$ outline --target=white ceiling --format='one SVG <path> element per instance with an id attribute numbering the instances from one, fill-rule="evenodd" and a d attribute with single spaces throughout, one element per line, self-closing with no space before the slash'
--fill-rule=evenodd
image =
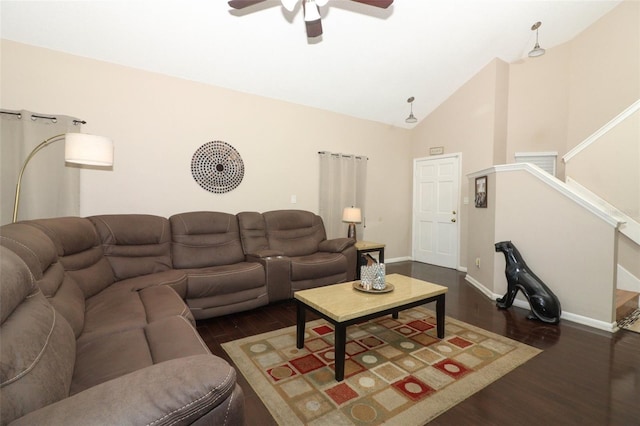
<path id="1" fill-rule="evenodd" d="M 320 39 L 307 39 L 300 4 L 291 14 L 274 0 L 239 11 L 232 10 L 224 0 L 84 1 L 2 1 L 0 31 L 3 38 L 92 58 L 336 112 L 401 127 L 413 127 L 403 122 L 409 112 L 408 97 L 415 96 L 414 113 L 421 120 L 495 57 L 512 63 L 524 58 L 535 43 L 535 33 L 529 28 L 537 21 L 543 21 L 539 36 L 541 47 L 548 49 L 570 40 L 617 5 L 621 1 L 569 0 L 565 1 L 481 0 L 396 0 L 387 11 L 346 0 L 331 0 L 321 11 L 324 34 Z"/>

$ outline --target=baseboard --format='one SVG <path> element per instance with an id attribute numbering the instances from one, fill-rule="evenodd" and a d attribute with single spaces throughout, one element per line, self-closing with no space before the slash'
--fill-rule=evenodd
<path id="1" fill-rule="evenodd" d="M 412 260 L 411 257 L 407 256 L 408 257 L 402 257 L 387 259 L 385 259 L 385 264 L 388 263 L 394 263 L 406 261 L 410 261 Z"/>
<path id="2" fill-rule="evenodd" d="M 561 319 L 573 322 L 609 332 L 614 332 L 618 330 L 617 324 L 616 322 L 610 323 L 579 315 L 564 311 L 561 314 Z M 504 295 L 494 293 L 477 280 L 468 274 L 467 274 L 464 279 L 475 287 L 491 300 L 496 300 Z M 516 298 L 513 303 L 514 306 L 528 310 L 530 310 L 530 306 L 527 300 L 523 300 Z"/>
<path id="3" fill-rule="evenodd" d="M 631 291 L 636 292 L 640 292 L 640 279 L 627 270 L 619 264 L 617 266 L 617 289 Z"/>
<path id="4" fill-rule="evenodd" d="M 466 273 L 467 271 L 467 267 L 462 266 L 458 266 L 457 270 L 460 272 L 462 272 Z"/>
<path id="5" fill-rule="evenodd" d="M 472 284 L 475 287 L 479 290 L 488 298 L 492 300 L 494 300 L 498 297 L 502 297 L 501 296 L 497 296 L 486 287 L 477 280 L 470 275 L 468 273 L 465 277 L 465 280 Z"/>

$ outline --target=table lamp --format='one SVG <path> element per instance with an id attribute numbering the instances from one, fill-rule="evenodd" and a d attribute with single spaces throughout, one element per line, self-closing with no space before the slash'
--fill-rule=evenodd
<path id="1" fill-rule="evenodd" d="M 356 223 L 360 223 L 362 221 L 361 214 L 361 209 L 353 207 L 344 208 L 343 213 L 342 221 L 349 223 L 348 230 L 348 238 L 356 239 Z"/>

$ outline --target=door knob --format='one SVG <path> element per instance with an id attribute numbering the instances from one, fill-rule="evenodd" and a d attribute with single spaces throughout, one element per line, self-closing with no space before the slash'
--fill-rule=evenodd
<path id="1" fill-rule="evenodd" d="M 453 218 L 452 217 L 451 222 L 455 222 L 454 223 L 457 221 L 455 220 L 457 219 Z"/>

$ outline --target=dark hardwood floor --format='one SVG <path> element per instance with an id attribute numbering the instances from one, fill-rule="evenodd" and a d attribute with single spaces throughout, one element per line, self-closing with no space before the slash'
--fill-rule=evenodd
<path id="1" fill-rule="evenodd" d="M 527 311 L 516 307 L 505 310 L 498 310 L 494 303 L 464 280 L 465 274 L 453 270 L 415 262 L 401 262 L 386 265 L 388 274 L 399 273 L 447 286 L 446 315 L 544 350 L 539 355 L 433 420 L 431 425 L 640 425 L 640 334 L 624 330 L 612 334 L 563 320 L 557 327 L 526 319 Z M 232 362 L 220 345 L 224 342 L 289 326 L 295 325 L 295 303 L 283 302 L 254 310 L 198 322 L 198 330 L 214 354 Z M 268 425 L 275 424 L 271 416 L 245 379 L 240 374 L 238 379 L 246 398 L 246 425 Z"/>

